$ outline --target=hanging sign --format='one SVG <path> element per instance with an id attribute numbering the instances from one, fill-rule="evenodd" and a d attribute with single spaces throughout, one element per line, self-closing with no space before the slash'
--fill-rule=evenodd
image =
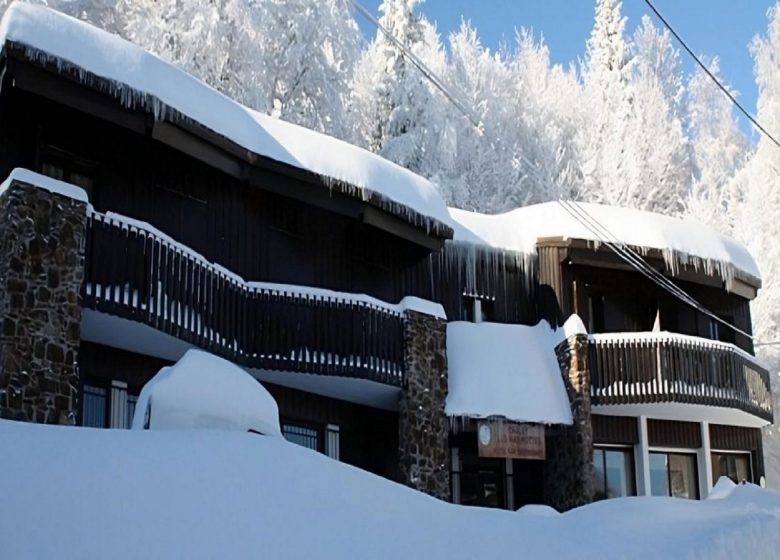
<path id="1" fill-rule="evenodd" d="M 545 436 L 545 430 L 543 425 L 535 424 L 525 424 L 502 422 L 479 422 L 477 434 L 479 456 L 487 458 L 501 458 L 542 460 L 546 459 Z"/>

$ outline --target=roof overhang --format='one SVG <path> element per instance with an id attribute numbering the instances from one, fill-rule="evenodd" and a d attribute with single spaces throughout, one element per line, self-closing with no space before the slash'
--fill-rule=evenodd
<path id="1" fill-rule="evenodd" d="M 452 239 L 453 231 L 449 225 L 385 198 L 382 194 L 341 181 L 321 176 L 310 171 L 252 152 L 170 107 L 159 110 L 163 103 L 149 94 L 137 92 L 139 98 L 149 98 L 148 102 L 128 108 L 117 94 L 110 93 L 115 89 L 111 81 L 88 72 L 64 60 L 56 64 L 48 53 L 39 58 L 30 53 L 35 50 L 13 42 L 3 44 L 3 88 L 12 86 L 152 138 L 242 181 L 250 187 L 266 190 L 361 221 L 429 250 L 439 250 L 446 239 Z"/>

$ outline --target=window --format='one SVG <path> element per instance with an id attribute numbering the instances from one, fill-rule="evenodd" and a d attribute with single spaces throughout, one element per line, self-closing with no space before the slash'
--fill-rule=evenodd
<path id="1" fill-rule="evenodd" d="M 108 404 L 107 400 L 108 390 L 104 387 L 84 384 L 83 395 L 82 426 L 91 427 L 103 428 L 107 426 L 107 420 Z"/>
<path id="2" fill-rule="evenodd" d="M 711 453 L 712 463 L 713 485 L 723 476 L 730 478 L 733 482 L 738 483 L 745 481 L 752 482 L 752 473 L 750 457 L 749 453 L 730 453 L 715 452 Z"/>
<path id="3" fill-rule="evenodd" d="M 491 321 L 495 318 L 494 307 L 494 301 L 490 299 L 486 299 L 474 296 L 464 295 L 463 304 L 464 320 L 471 322 L 486 322 Z"/>
<path id="4" fill-rule="evenodd" d="M 698 499 L 698 488 L 696 456 L 692 454 L 659 452 L 650 452 L 651 495 L 656 496 L 669 496 L 693 499 Z"/>
<path id="5" fill-rule="evenodd" d="M 635 495 L 635 487 L 633 461 L 633 454 L 630 449 L 612 448 L 595 448 L 593 457 L 595 481 L 595 499 L 605 499 Z"/>
<path id="6" fill-rule="evenodd" d="M 126 424 L 127 428 L 131 428 L 133 419 L 135 413 L 136 405 L 138 400 L 138 396 L 129 394 L 127 396 L 127 405 L 126 409 L 127 413 L 127 422 Z"/>
<path id="7" fill-rule="evenodd" d="M 93 191 L 93 183 L 97 167 L 95 163 L 70 152 L 48 145 L 41 148 L 40 153 L 40 172 L 44 175 L 78 186 L 85 190 L 89 198 L 92 199 Z"/>
<path id="8" fill-rule="evenodd" d="M 313 428 L 286 423 L 282 425 L 282 434 L 288 441 L 319 452 L 322 448 L 320 443 L 321 439 L 319 430 Z"/>

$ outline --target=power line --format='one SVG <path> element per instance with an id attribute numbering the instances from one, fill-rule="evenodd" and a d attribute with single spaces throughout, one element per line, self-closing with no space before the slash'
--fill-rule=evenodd
<path id="1" fill-rule="evenodd" d="M 718 79 L 688 46 L 681 37 L 655 7 L 650 0 L 643 0 L 663 24 L 698 65 L 730 100 L 747 119 L 780 149 L 780 142 L 761 125 L 742 105 L 736 98 Z"/>
<path id="2" fill-rule="evenodd" d="M 574 202 L 558 200 L 559 204 L 576 220 L 597 236 L 600 242 L 605 244 L 622 259 L 651 281 L 682 301 L 744 336 L 753 339 L 751 335 L 720 318 L 702 305 L 656 270 L 647 264 L 644 259 L 623 243 L 594 218 Z M 480 134 L 484 134 L 483 128 L 465 103 L 461 102 L 435 74 L 399 40 L 388 30 L 364 7 L 356 0 L 347 0 L 410 60 L 415 67 L 467 118 Z M 529 165 L 531 170 L 537 174 L 537 179 L 544 181 L 536 164 L 527 159 L 521 152 L 518 156 Z M 617 244 L 605 238 L 605 232 L 616 240 Z"/>

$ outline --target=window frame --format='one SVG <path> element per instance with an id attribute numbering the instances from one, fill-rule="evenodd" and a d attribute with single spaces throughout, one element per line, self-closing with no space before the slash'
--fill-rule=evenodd
<path id="1" fill-rule="evenodd" d="M 747 456 L 748 462 L 749 478 L 748 482 L 754 483 L 755 478 L 755 474 L 753 454 L 754 453 L 749 450 L 718 449 L 710 448 L 709 458 L 711 466 L 713 480 L 711 482 L 711 486 L 718 482 L 715 479 L 713 455 L 728 455 Z"/>
<path id="2" fill-rule="evenodd" d="M 693 457 L 693 473 L 694 477 L 693 484 L 694 491 L 694 497 L 675 496 L 670 493 L 672 488 L 669 467 L 667 458 L 667 464 L 666 473 L 668 494 L 665 497 L 676 497 L 684 499 L 701 500 L 701 488 L 699 468 L 699 450 L 691 448 L 650 447 L 648 450 L 648 462 L 653 454 L 662 455 L 679 455 Z M 650 496 L 658 496 L 652 493 L 652 481 L 648 492 Z"/>
<path id="3" fill-rule="evenodd" d="M 630 477 L 631 492 L 625 496 L 616 496 L 619 497 L 629 497 L 638 495 L 637 484 L 637 479 L 635 453 L 634 447 L 630 445 L 608 444 L 595 443 L 593 446 L 594 456 L 594 483 L 596 482 L 595 463 L 595 451 L 620 451 L 627 455 L 627 465 L 630 467 L 626 470 Z M 608 482 L 606 464 L 606 455 L 604 455 L 603 467 L 604 473 L 604 484 L 605 492 L 608 487 Z M 605 497 L 599 499 L 612 499 L 606 494 Z"/>
<path id="4" fill-rule="evenodd" d="M 325 453 L 325 430 L 323 426 L 319 426 L 315 424 L 292 420 L 282 419 L 280 423 L 280 428 L 282 435 L 286 441 L 320 453 Z M 287 438 L 286 428 L 291 428 L 310 431 L 316 434 L 316 448 L 305 445 L 297 441 L 293 441 Z M 303 437 L 308 437 L 304 434 L 297 434 Z"/>

